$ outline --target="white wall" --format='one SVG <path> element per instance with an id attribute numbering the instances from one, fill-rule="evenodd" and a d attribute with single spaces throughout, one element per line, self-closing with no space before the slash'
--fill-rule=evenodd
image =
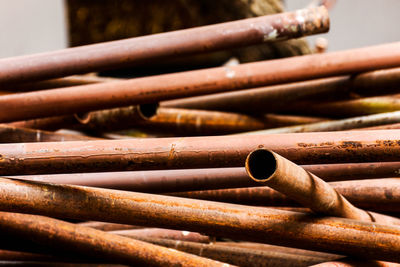
<path id="1" fill-rule="evenodd" d="M 400 0 L 337 0 L 336 4 L 330 12 L 331 22 L 331 29 L 329 34 L 321 35 L 329 40 L 329 51 L 340 50 L 377 44 L 388 42 L 393 42 L 400 41 Z M 285 0 L 288 10 L 293 10 L 305 7 L 312 0 Z"/>
<path id="2" fill-rule="evenodd" d="M 67 36 L 63 0 L 0 0 L 0 57 L 6 57 L 58 49 L 66 47 L 67 43 Z"/>

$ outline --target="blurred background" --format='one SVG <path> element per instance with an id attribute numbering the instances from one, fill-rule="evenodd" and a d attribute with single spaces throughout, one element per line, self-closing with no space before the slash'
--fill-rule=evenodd
<path id="1" fill-rule="evenodd" d="M 0 0 L 0 57 L 6 57 L 53 50 L 68 47 L 70 36 L 68 29 L 68 2 L 61 0 Z M 386 0 L 382 1 L 370 0 L 338 0 L 336 4 L 331 11 L 331 30 L 329 34 L 319 35 L 328 39 L 329 43 L 328 49 L 331 51 L 364 46 L 387 42 L 398 41 L 400 35 L 398 10 L 400 10 L 400 0 Z M 285 10 L 293 10 L 305 7 L 311 0 L 285 0 Z M 312 37 L 308 39 L 312 47 L 316 37 Z M 127 1 L 114 1 L 120 3 Z M 75 3 L 80 1 L 70 1 Z"/>

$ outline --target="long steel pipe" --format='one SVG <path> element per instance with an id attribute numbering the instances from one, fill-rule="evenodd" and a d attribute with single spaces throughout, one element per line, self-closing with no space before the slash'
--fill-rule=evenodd
<path id="1" fill-rule="evenodd" d="M 334 189 L 352 203 L 358 207 L 383 213 L 392 212 L 396 213 L 400 212 L 399 203 L 400 205 L 400 180 L 397 178 L 387 178 L 385 179 L 378 179 L 360 180 L 337 182 L 333 182 L 329 183 Z M 246 188 L 224 189 L 173 193 L 169 195 L 184 197 L 232 203 L 248 205 L 269 206 L 297 206 L 299 203 L 268 187 L 248 187 Z"/>
<path id="2" fill-rule="evenodd" d="M 285 134 L 250 136 L 232 136 L 138 139 L 74 142 L 56 142 L 5 144 L 0 144 L 0 175 L 9 175 L 84 172 L 99 172 L 103 171 L 165 169 L 232 167 L 242 166 L 247 155 L 253 150 L 261 147 L 270 149 L 299 164 L 311 164 L 325 163 L 390 161 L 397 160 L 400 152 L 400 133 L 396 130 L 359 131 Z"/>
<path id="3" fill-rule="evenodd" d="M 246 159 L 245 166 L 250 178 L 264 185 L 267 185 L 293 199 L 317 213 L 326 215 L 352 219 L 363 221 L 400 225 L 400 219 L 392 217 L 365 211 L 354 206 L 344 197 L 328 184 L 318 177 L 283 157 L 271 151 L 264 149 L 259 149 L 250 153 Z"/>
<path id="4" fill-rule="evenodd" d="M 255 44 L 271 42 L 329 31 L 329 16 L 325 7 L 318 7 L 265 16 L 177 31 L 97 44 L 32 55 L 9 58 L 0 60 L 0 84 L 22 82 L 60 77 L 69 75 L 122 67 L 134 64 L 191 54 L 225 49 Z"/>
<path id="5" fill-rule="evenodd" d="M 318 116 L 339 117 L 341 118 L 346 117 L 351 117 L 368 115 L 372 114 L 388 112 L 392 112 L 400 110 L 400 94 L 396 94 L 394 95 L 390 95 L 374 97 L 369 97 L 350 100 L 337 101 L 325 103 L 314 103 L 306 102 L 295 104 L 288 108 L 287 112 L 291 113 L 295 112 L 299 114 L 304 114 L 311 115 L 318 114 Z"/>
<path id="6" fill-rule="evenodd" d="M 5 235 L 11 237 L 24 238 L 39 245 L 46 246 L 59 252 L 67 251 L 102 259 L 117 263 L 133 265 L 166 266 L 227 266 L 222 263 L 185 253 L 125 237 L 112 234 L 87 227 L 80 226 L 73 224 L 50 218 L 41 216 L 4 212 L 0 212 L 1 235 Z"/>
<path id="7" fill-rule="evenodd" d="M 257 114 L 284 110 L 294 103 L 304 101 L 316 100 L 321 101 L 344 99 L 350 98 L 351 94 L 370 95 L 374 96 L 393 93 L 397 93 L 398 85 L 400 81 L 400 68 L 393 68 L 368 72 L 356 75 L 320 79 L 265 87 L 213 94 L 166 101 L 160 103 L 161 106 L 170 107 L 201 109 L 250 113 Z"/>
<path id="8" fill-rule="evenodd" d="M 89 219 L 129 224 L 164 227 L 200 232 L 213 236 L 221 236 L 243 240 L 265 242 L 281 245 L 362 257 L 371 259 L 400 262 L 400 227 L 358 221 L 340 218 L 327 217 L 323 218 L 301 213 L 278 210 L 196 200 L 164 196 L 113 190 L 51 184 L 0 178 L 0 206 L 1 210 L 41 214 L 63 218 Z M 104 212 L 106 210 L 113 212 Z"/>
<path id="9" fill-rule="evenodd" d="M 78 185 L 151 193 L 179 192 L 201 190 L 207 190 L 259 186 L 260 184 L 248 178 L 245 168 L 241 167 L 235 167 L 231 168 L 188 169 L 178 170 L 164 170 L 121 172 L 88 173 L 40 175 L 17 176 L 14 178 L 54 183 Z M 400 177 L 400 162 L 371 162 L 369 163 L 325 164 L 317 165 L 301 165 L 304 169 L 320 177 L 325 181 L 342 181 L 360 179 L 365 179 L 387 177 Z"/>
<path id="10" fill-rule="evenodd" d="M 270 134 L 289 133 L 312 132 L 340 131 L 355 129 L 374 126 L 387 124 L 400 123 L 400 111 L 396 111 L 394 112 L 389 112 L 364 116 L 356 117 L 333 121 L 327 121 L 301 125 L 284 127 L 271 129 L 253 131 L 251 132 L 240 133 L 240 135 L 247 134 L 245 135 L 252 134 L 256 135 L 259 134 Z"/>
<path id="11" fill-rule="evenodd" d="M 235 66 L 215 68 L 140 78 L 123 81 L 71 87 L 27 93 L 0 96 L 0 122 L 7 122 L 41 117 L 61 115 L 131 105 L 157 102 L 163 100 L 206 94 L 245 88 L 333 76 L 356 73 L 384 68 L 388 68 L 400 66 L 400 42 L 382 45 L 322 54 L 318 54 L 274 60 L 244 64 Z"/>

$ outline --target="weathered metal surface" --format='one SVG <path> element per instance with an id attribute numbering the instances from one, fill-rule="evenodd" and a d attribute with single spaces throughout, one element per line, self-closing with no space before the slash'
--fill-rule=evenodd
<path id="1" fill-rule="evenodd" d="M 250 153 L 246 159 L 245 166 L 250 178 L 262 184 L 267 185 L 283 194 L 309 208 L 318 214 L 333 216 L 371 222 L 376 222 L 384 224 L 393 224 L 400 225 L 400 219 L 388 216 L 365 211 L 354 206 L 331 186 L 318 177 L 283 157 L 271 151 L 264 149 L 259 149 Z"/>
<path id="2" fill-rule="evenodd" d="M 396 111 L 394 112 L 390 112 L 365 116 L 356 117 L 334 121 L 320 122 L 309 124 L 294 126 L 263 130 L 253 131 L 254 132 L 239 133 L 242 134 L 269 134 L 288 133 L 311 132 L 341 131 L 367 127 L 380 125 L 387 124 L 400 123 L 400 111 Z"/>
<path id="3" fill-rule="evenodd" d="M 30 180 L 64 184 L 68 184 L 88 186 L 132 191 L 154 193 L 177 192 L 201 190 L 206 190 L 255 186 L 259 186 L 260 184 L 248 178 L 245 168 L 241 167 L 234 167 L 232 168 L 185 169 L 179 170 L 165 170 L 121 172 L 85 173 L 15 176 L 16 178 Z M 371 162 L 369 163 L 323 164 L 317 165 L 301 165 L 304 169 L 320 177 L 325 181 L 339 181 L 388 177 L 400 177 L 400 162 Z"/>
<path id="4" fill-rule="evenodd" d="M 123 224 L 109 223 L 105 222 L 87 221 L 89 222 L 86 222 L 76 223 L 81 226 L 89 227 L 100 230 L 105 231 L 125 230 L 133 229 L 144 228 L 142 227 L 136 226 Z"/>
<path id="5" fill-rule="evenodd" d="M 31 142 L 44 142 L 65 141 L 69 141 L 92 140 L 98 140 L 101 138 L 95 138 L 87 136 L 81 135 L 76 135 L 60 133 L 49 132 L 49 131 L 36 130 L 8 125 L 4 124 L 0 124 L 0 143 L 8 143 Z"/>
<path id="6" fill-rule="evenodd" d="M 326 163 L 391 161 L 398 160 L 400 149 L 400 133 L 396 130 L 361 131 L 310 133 L 304 133 L 249 136 L 230 136 L 139 139 L 74 142 L 21 143 L 17 144 L 0 144 L 0 175 L 8 175 L 83 172 L 118 171 L 160 169 L 227 167 L 242 166 L 247 155 L 253 150 L 259 148 L 270 149 L 298 164 L 311 164 Z"/>
<path id="7" fill-rule="evenodd" d="M 210 238 L 195 232 L 184 231 L 167 229 L 157 228 L 145 228 L 141 229 L 118 230 L 110 231 L 110 233 L 122 236 L 129 237 L 136 239 L 141 238 L 158 238 L 174 240 L 187 241 L 195 242 L 200 243 L 210 243 Z"/>
<path id="8" fill-rule="evenodd" d="M 261 208 L 172 197 L 94 188 L 48 184 L 0 178 L 0 208 L 4 210 L 51 215 L 60 218 L 92 219 L 120 223 L 164 227 L 200 232 L 213 236 L 222 236 L 242 240 L 268 242 L 268 243 L 355 256 L 371 259 L 400 262 L 400 228 L 392 226 L 331 217 L 316 217 L 302 213 L 283 211 L 275 209 Z"/>
<path id="9" fill-rule="evenodd" d="M 225 262 L 239 266 L 247 266 L 251 267 L 266 266 L 310 266 L 308 265 L 340 258 L 341 256 L 320 257 L 316 256 L 287 253 L 283 251 L 276 251 L 256 249 L 234 246 L 232 244 L 224 245 L 223 242 L 218 243 L 204 244 L 195 243 L 193 242 L 158 239 L 142 238 L 141 240 L 151 243 L 172 248 L 178 250 L 208 258 Z"/>
<path id="10" fill-rule="evenodd" d="M 277 84 L 288 82 L 348 74 L 385 68 L 400 66 L 400 46 L 398 42 L 382 45 L 329 53 L 311 55 L 244 64 L 236 66 L 215 68 L 140 78 L 123 81 L 71 87 L 49 90 L 0 96 L 0 121 L 5 122 L 30 119 L 52 115 L 61 115 L 137 104 L 152 103 L 165 100 L 252 87 Z"/>
<path id="11" fill-rule="evenodd" d="M 368 267 L 399 267 L 400 265 L 400 264 L 396 263 L 379 261 L 379 262 L 373 261 L 375 262 L 367 261 L 369 260 L 357 259 L 346 258 L 342 260 L 341 260 L 325 262 L 323 263 L 312 265 L 312 267 L 357 267 L 361 266 Z"/>
<path id="12" fill-rule="evenodd" d="M 379 113 L 392 112 L 400 110 L 400 95 L 396 94 L 398 95 L 393 95 L 361 98 L 353 100 L 348 100 L 332 102 L 322 103 L 313 103 L 307 102 L 301 103 L 294 105 L 288 109 L 288 112 L 295 112 L 301 114 L 306 114 L 311 115 L 318 114 L 318 116 L 339 117 L 351 117 L 369 115 Z"/>
<path id="13" fill-rule="evenodd" d="M 274 112 L 287 109 L 287 105 L 303 100 L 321 99 L 336 100 L 341 98 L 345 99 L 349 97 L 349 85 L 351 80 L 347 76 L 341 77 L 328 78 L 301 82 L 249 89 L 232 92 L 227 92 L 166 101 L 160 103 L 161 106 L 170 107 L 214 110 L 261 114 L 263 113 Z"/>
<path id="14" fill-rule="evenodd" d="M 358 207 L 370 210 L 387 213 L 388 212 L 400 212 L 399 203 L 400 205 L 400 182 L 398 178 L 387 178 L 385 179 L 355 180 L 353 181 L 333 182 L 329 183 L 337 192 L 341 194 L 352 203 Z M 297 206 L 298 203 L 282 194 L 268 187 L 251 187 L 247 188 L 226 189 L 198 191 L 176 193 L 170 194 L 176 196 L 207 200 L 242 204 L 247 205 L 272 206 Z"/>
<path id="15" fill-rule="evenodd" d="M 185 253 L 140 241 L 81 226 L 42 216 L 13 213 L 4 212 L 0 212 L 0 221 L 2 233 L 20 238 L 24 238 L 40 245 L 44 245 L 60 251 L 68 251 L 77 253 L 81 255 L 91 256 L 97 259 L 102 259 L 116 263 L 133 265 L 166 266 L 227 266 L 222 263 Z"/>
<path id="16" fill-rule="evenodd" d="M 329 16 L 325 7 L 319 7 L 290 12 L 201 27 L 122 40 L 67 49 L 39 54 L 4 59 L 0 60 L 0 84 L 13 83 L 67 76 L 68 75 L 128 66 L 133 64 L 157 59 L 158 60 L 208 51 L 213 51 L 255 44 L 278 41 L 328 31 L 329 27 Z"/>
<path id="17" fill-rule="evenodd" d="M 397 93 L 398 87 L 400 80 L 400 68 L 393 68 L 368 72 L 356 75 L 321 79 L 315 80 L 250 89 L 242 90 L 234 92 L 226 92 L 209 95 L 199 96 L 161 102 L 161 106 L 171 107 L 203 109 L 249 113 L 253 113 L 257 114 L 270 112 L 274 112 L 287 109 L 294 103 L 304 101 L 316 100 L 321 101 L 344 99 L 350 98 L 351 94 L 370 95 L 374 96 L 393 93 Z"/>
<path id="18" fill-rule="evenodd" d="M 21 92 L 26 91 L 34 91 L 38 90 L 51 89 L 63 87 L 67 87 L 98 83 L 116 81 L 121 79 L 106 77 L 102 77 L 91 75 L 76 75 L 74 76 L 69 76 L 67 77 L 48 80 L 18 84 L 14 84 L 9 86 L 4 86 L 9 90 Z"/>

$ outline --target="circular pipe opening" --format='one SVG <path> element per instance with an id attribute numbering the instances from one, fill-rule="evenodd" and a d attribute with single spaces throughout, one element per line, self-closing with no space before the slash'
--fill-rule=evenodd
<path id="1" fill-rule="evenodd" d="M 83 113 L 76 113 L 73 115 L 76 120 L 81 124 L 86 124 L 90 121 L 91 117 L 91 113 L 90 112 L 87 112 Z"/>
<path id="2" fill-rule="evenodd" d="M 147 120 L 150 119 L 157 114 L 157 112 L 159 105 L 158 103 L 153 103 L 151 104 L 143 104 L 138 106 L 139 115 L 143 118 Z"/>
<path id="3" fill-rule="evenodd" d="M 258 182 L 263 182 L 267 180 L 275 173 L 277 166 L 277 161 L 273 153 L 267 150 L 263 149 L 259 149 L 252 152 L 247 156 L 245 166 L 247 172 L 252 179 Z"/>

